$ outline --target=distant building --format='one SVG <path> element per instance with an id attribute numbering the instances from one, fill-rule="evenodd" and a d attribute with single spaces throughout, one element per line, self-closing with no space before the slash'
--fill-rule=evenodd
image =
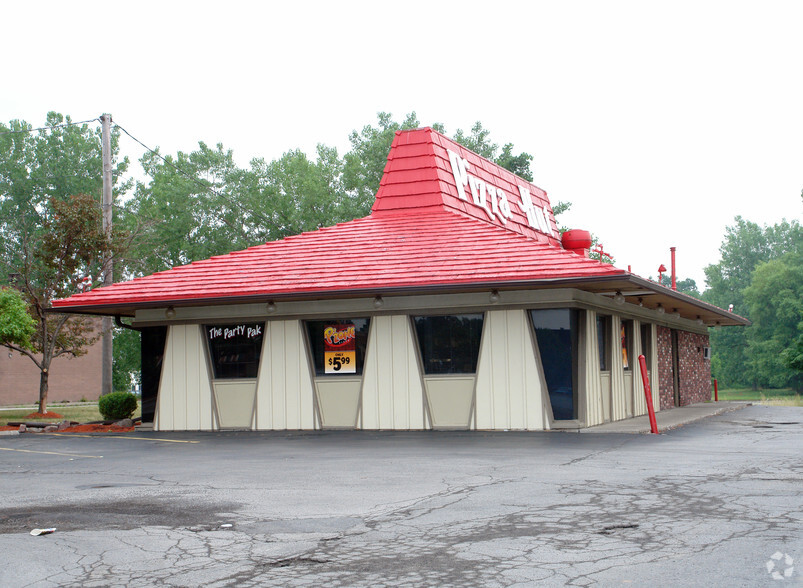
<path id="1" fill-rule="evenodd" d="M 581 231 L 560 237 L 546 192 L 428 128 L 397 132 L 370 216 L 80 294 L 53 303 L 60 311 L 130 317 L 143 334 L 143 420 L 152 416 L 157 430 L 213 430 L 237 428 L 264 430 L 339 428 L 412 430 L 427 429 L 535 430 L 586 427 L 647 412 L 637 358 L 645 355 L 656 410 L 710 399 L 708 326 L 748 324 L 743 318 L 588 256 L 588 234 Z"/>
<path id="2" fill-rule="evenodd" d="M 88 347 L 86 355 L 77 358 L 61 357 L 55 359 L 51 364 L 48 389 L 48 405 L 64 401 L 97 400 L 101 389 L 102 351 L 100 343 Z M 0 347 L 0 405 L 25 404 L 33 404 L 39 401 L 40 371 L 30 359 L 15 351 L 13 352 L 4 347 Z"/>

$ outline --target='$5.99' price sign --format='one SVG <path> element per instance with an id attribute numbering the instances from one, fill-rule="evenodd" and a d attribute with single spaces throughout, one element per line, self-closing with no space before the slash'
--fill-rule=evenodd
<path id="1" fill-rule="evenodd" d="M 351 323 L 340 323 L 342 324 L 327 325 L 324 329 L 324 349 L 325 373 L 356 373 L 356 347 L 355 326 Z"/>

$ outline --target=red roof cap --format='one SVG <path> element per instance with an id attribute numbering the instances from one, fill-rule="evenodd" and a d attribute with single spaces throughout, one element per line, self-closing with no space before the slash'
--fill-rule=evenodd
<path id="1" fill-rule="evenodd" d="M 558 226 L 545 191 L 458 144 L 429 127 L 410 131 L 397 131 L 392 146 L 372 211 L 372 215 L 407 213 L 412 209 L 420 210 L 438 208 L 458 211 L 473 217 L 555 246 L 560 246 Z"/>

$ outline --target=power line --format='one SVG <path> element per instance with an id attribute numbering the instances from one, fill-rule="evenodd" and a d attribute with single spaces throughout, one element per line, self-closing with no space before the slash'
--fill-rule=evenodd
<path id="1" fill-rule="evenodd" d="M 204 190 L 224 200 L 234 207 L 238 208 L 244 215 L 258 218 L 269 226 L 273 223 L 260 213 L 245 208 L 238 202 L 229 198 L 215 189 L 211 186 L 203 183 L 195 176 L 186 172 L 160 154 L 146 145 L 117 123 L 113 123 L 116 127 L 149 152 L 160 159 L 167 165 Z M 217 218 L 225 224 L 229 224 L 225 219 Z"/>
<path id="2" fill-rule="evenodd" d="M 55 125 L 43 127 L 0 132 L 0 136 L 14 134 L 22 134 L 52 130 L 58 128 L 80 125 L 100 120 L 98 118 L 94 118 L 82 121 L 72 122 L 72 121 Z"/>

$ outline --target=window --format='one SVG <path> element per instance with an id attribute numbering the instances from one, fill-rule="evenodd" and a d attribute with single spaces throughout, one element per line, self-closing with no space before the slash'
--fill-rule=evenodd
<path id="1" fill-rule="evenodd" d="M 651 325 L 647 324 L 643 324 L 640 326 L 641 336 L 641 349 L 642 353 L 645 357 L 646 362 L 649 369 L 651 357 Z"/>
<path id="2" fill-rule="evenodd" d="M 351 376 L 362 375 L 370 324 L 370 318 L 348 318 L 306 322 L 308 340 L 316 376 Z"/>
<path id="3" fill-rule="evenodd" d="M 530 310 L 532 322 L 535 332 L 553 413 L 554 420 L 568 420 L 577 419 L 577 384 L 578 328 L 579 311 L 574 309 Z"/>
<path id="4" fill-rule="evenodd" d="M 262 345 L 264 324 L 258 323 L 248 323 L 246 324 L 212 325 L 205 325 L 206 335 L 215 379 L 257 378 Z"/>
<path id="5" fill-rule="evenodd" d="M 483 324 L 483 314 L 467 314 L 465 315 L 430 316 L 413 317 L 425 374 L 474 374 L 476 370 Z"/>
<path id="6" fill-rule="evenodd" d="M 601 371 L 605 371 L 610 370 L 610 342 L 611 316 L 597 315 L 597 335 L 599 355 L 599 363 Z"/>
<path id="7" fill-rule="evenodd" d="M 622 320 L 620 329 L 621 349 L 623 368 L 626 370 L 632 370 L 634 359 L 632 355 L 633 327 L 633 321 L 629 320 Z"/>

